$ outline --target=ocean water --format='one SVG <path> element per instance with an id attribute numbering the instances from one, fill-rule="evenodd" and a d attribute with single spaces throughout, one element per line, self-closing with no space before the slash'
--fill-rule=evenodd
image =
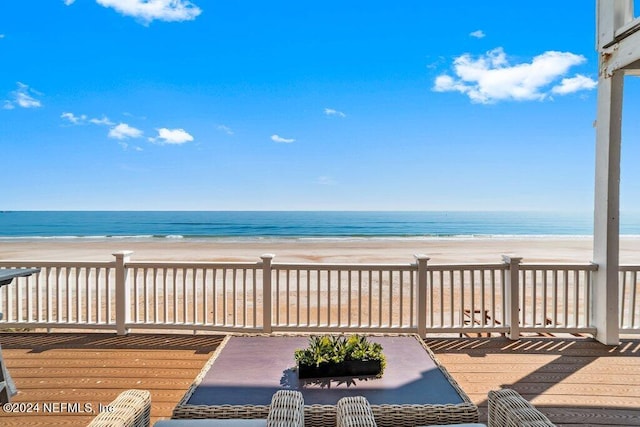
<path id="1" fill-rule="evenodd" d="M 592 236 L 593 221 L 592 215 L 544 212 L 418 212 L 300 211 L 103 211 L 0 211 L 0 239 L 54 238 L 175 239 L 318 239 L 404 238 L 409 239 L 436 238 L 474 238 L 540 236 Z M 621 235 L 640 235 L 640 214 L 621 215 Z"/>

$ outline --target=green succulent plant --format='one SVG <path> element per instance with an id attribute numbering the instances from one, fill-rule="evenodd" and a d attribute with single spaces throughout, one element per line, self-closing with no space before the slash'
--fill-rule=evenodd
<path id="1" fill-rule="evenodd" d="M 308 346 L 304 349 L 297 349 L 294 353 L 294 357 L 297 364 L 319 367 L 322 363 L 340 363 L 344 361 L 379 361 L 383 371 L 386 365 L 386 359 L 382 351 L 383 349 L 381 345 L 367 340 L 366 336 L 360 335 L 352 335 L 348 337 L 342 336 L 333 336 L 326 335 L 322 336 L 310 336 Z"/>

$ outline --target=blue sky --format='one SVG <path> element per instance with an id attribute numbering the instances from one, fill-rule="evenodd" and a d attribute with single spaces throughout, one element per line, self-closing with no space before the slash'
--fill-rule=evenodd
<path id="1" fill-rule="evenodd" d="M 338 1 L 90 0 L 23 0 L 0 2 L 0 145 L 3 155 L 1 209 L 150 210 L 530 210 L 592 211 L 593 197 L 597 62 L 595 47 L 595 3 L 580 0 L 526 2 Z M 640 83 L 626 77 L 623 138 L 622 209 L 640 210 L 640 168 L 636 168 L 638 154 Z"/>

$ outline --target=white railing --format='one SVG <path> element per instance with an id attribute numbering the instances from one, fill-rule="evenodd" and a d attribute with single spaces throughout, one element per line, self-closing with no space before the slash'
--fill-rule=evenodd
<path id="1" fill-rule="evenodd" d="M 127 290 L 131 308 L 124 326 L 128 328 L 200 329 L 221 330 L 262 330 L 262 294 L 258 284 L 261 280 L 261 266 L 257 263 L 226 263 L 222 264 L 177 262 L 163 263 L 128 262 L 126 267 L 129 273 Z"/>
<path id="2" fill-rule="evenodd" d="M 416 331 L 416 267 L 408 265 L 328 264 L 274 264 L 272 284 L 272 330 L 350 330 L 384 332 Z"/>
<path id="3" fill-rule="evenodd" d="M 521 277 L 520 282 L 521 297 L 520 310 L 520 331 L 524 332 L 531 331 L 535 332 L 541 329 L 548 332 L 592 333 L 594 329 L 590 325 L 591 273 L 597 270 L 597 266 L 593 264 L 557 265 L 539 265 L 532 264 L 520 266 Z"/>
<path id="4" fill-rule="evenodd" d="M 619 286 L 620 294 L 619 299 L 620 329 L 621 333 L 640 334 L 640 266 L 632 266 L 626 265 L 619 268 Z"/>
<path id="5" fill-rule="evenodd" d="M 427 298 L 427 304 L 426 329 L 430 331 L 445 332 L 507 332 L 509 328 L 505 313 L 505 273 L 508 267 L 506 264 L 461 264 L 457 265 L 431 265 L 427 267 L 427 289 L 425 293 Z"/>
<path id="6" fill-rule="evenodd" d="M 115 281 L 115 262 L 43 262 L 17 261 L 15 262 L 0 262 L 0 268 L 41 268 L 40 273 L 27 277 L 14 279 L 14 284 L 0 287 L 0 312 L 2 316 L 0 325 L 5 324 L 9 327 L 24 328 L 61 328 L 104 328 L 113 329 L 116 324 L 116 302 L 114 293 L 112 292 Z"/>
<path id="7" fill-rule="evenodd" d="M 117 253 L 113 262 L 54 262 L 24 261 L 0 262 L 0 268 L 41 268 L 41 272 L 30 277 L 14 279 L 14 283 L 0 288 L 0 328 L 108 328 L 122 334 L 131 329 L 180 329 L 231 332 L 261 332 L 284 331 L 320 332 L 327 331 L 382 332 L 451 333 L 502 333 L 516 338 L 521 332 L 540 332 L 596 333 L 590 321 L 591 275 L 598 267 L 590 264 L 523 264 L 519 258 L 505 257 L 502 263 L 441 265 L 430 264 L 426 256 L 417 256 L 415 262 L 404 264 L 339 264 L 273 263 L 273 255 L 264 255 L 260 261 L 243 263 L 198 262 L 142 262 L 130 260 L 130 252 Z M 621 331 L 640 334 L 639 267 L 621 267 Z"/>

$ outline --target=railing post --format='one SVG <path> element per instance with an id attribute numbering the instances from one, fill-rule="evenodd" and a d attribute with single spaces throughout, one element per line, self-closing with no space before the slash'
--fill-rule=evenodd
<path id="1" fill-rule="evenodd" d="M 414 255 L 417 265 L 417 282 L 418 286 L 417 293 L 417 320 L 416 318 L 418 335 L 424 338 L 426 335 L 426 327 L 427 315 L 426 311 L 427 303 L 427 264 L 430 258 L 423 254 L 416 254 Z"/>
<path id="2" fill-rule="evenodd" d="M 134 251 L 121 251 L 112 254 L 115 258 L 116 265 L 115 284 L 116 316 L 116 327 L 118 335 L 126 335 L 128 331 L 125 324 L 129 322 L 130 308 L 130 294 L 127 281 L 128 271 L 125 264 L 130 261 L 130 256 Z"/>
<path id="3" fill-rule="evenodd" d="M 505 322 L 509 329 L 507 336 L 510 340 L 515 340 L 519 339 L 520 332 L 519 323 L 519 293 L 520 288 L 519 279 L 519 266 L 522 260 L 522 257 L 515 257 L 507 255 L 503 255 L 502 258 L 504 263 L 508 265 L 508 270 L 506 275 L 505 292 Z"/>
<path id="4" fill-rule="evenodd" d="M 271 333 L 272 329 L 272 304 L 271 300 L 272 292 L 272 270 L 271 265 L 272 261 L 275 256 L 274 254 L 265 254 L 261 256 L 263 273 L 263 290 L 262 288 L 263 296 L 263 331 L 266 333 Z"/>

